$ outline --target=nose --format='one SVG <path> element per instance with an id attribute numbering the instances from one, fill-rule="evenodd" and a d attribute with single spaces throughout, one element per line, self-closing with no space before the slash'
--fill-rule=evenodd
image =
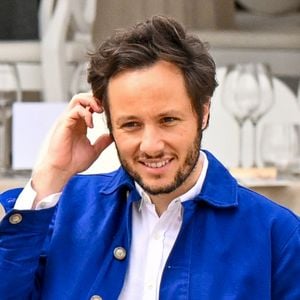
<path id="1" fill-rule="evenodd" d="M 162 154 L 164 149 L 164 143 L 162 137 L 162 135 L 159 129 L 152 127 L 145 127 L 142 134 L 140 144 L 140 151 L 144 153 L 149 156 L 154 157 L 158 156 Z"/>

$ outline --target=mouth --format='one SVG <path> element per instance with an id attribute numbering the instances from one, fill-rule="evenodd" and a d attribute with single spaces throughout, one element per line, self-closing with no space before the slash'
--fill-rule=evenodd
<path id="1" fill-rule="evenodd" d="M 171 162 L 171 159 L 163 159 L 165 160 L 153 161 L 142 161 L 142 165 L 143 163 L 146 167 L 150 168 L 155 169 L 161 168 L 167 165 Z"/>

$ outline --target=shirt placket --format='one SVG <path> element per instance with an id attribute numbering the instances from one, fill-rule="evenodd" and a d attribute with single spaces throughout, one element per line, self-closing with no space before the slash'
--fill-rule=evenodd
<path id="1" fill-rule="evenodd" d="M 152 222 L 152 230 L 150 231 L 148 248 L 147 250 L 144 286 L 143 300 L 149 300 L 158 299 L 160 282 L 163 268 L 164 261 L 164 255 L 166 255 L 165 242 L 169 228 L 174 218 L 178 215 L 179 209 L 178 207 L 172 207 L 171 209 L 169 208 L 159 219 L 156 215 L 156 219 L 151 219 L 155 224 L 155 226 Z"/>
<path id="2" fill-rule="evenodd" d="M 143 298 L 145 300 L 150 300 L 157 299 L 159 284 L 159 276 L 161 265 L 162 256 L 163 250 L 163 246 L 164 232 L 160 231 L 156 229 L 151 236 L 149 241 L 147 258 L 145 274 L 144 293 Z"/>

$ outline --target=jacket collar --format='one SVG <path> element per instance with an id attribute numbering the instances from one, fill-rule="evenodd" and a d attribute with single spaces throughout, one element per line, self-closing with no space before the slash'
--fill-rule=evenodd
<path id="1" fill-rule="evenodd" d="M 129 196 L 128 200 L 133 201 L 135 201 L 140 200 L 140 196 L 136 189 L 134 182 L 134 181 L 131 176 L 127 173 L 123 167 L 119 167 L 118 169 L 110 173 L 104 175 L 107 177 L 106 183 L 103 184 L 100 189 L 99 192 L 106 195 L 111 194 L 115 192 L 120 189 L 124 189 L 128 191 L 129 193 L 128 197 Z"/>
<path id="2" fill-rule="evenodd" d="M 221 208 L 234 207 L 238 206 L 237 191 L 238 183 L 231 175 L 227 169 L 208 151 L 204 150 L 208 159 L 208 168 L 201 192 L 195 199 L 195 201 L 199 202 L 203 201 L 215 207 Z M 127 172 L 121 167 L 119 169 L 106 175 L 108 177 L 105 184 L 101 188 L 100 192 L 104 194 L 109 194 L 114 193 L 117 189 L 124 188 L 131 192 L 128 200 L 135 201 L 140 200 L 140 196 L 137 191 L 133 180 Z"/>
<path id="3" fill-rule="evenodd" d="M 234 179 L 227 169 L 208 151 L 204 150 L 207 156 L 208 160 L 208 168 L 206 176 L 201 192 L 195 200 L 198 201 L 204 201 L 211 205 L 219 208 L 234 207 L 238 206 L 238 198 L 237 194 L 238 186 L 236 179 Z"/>

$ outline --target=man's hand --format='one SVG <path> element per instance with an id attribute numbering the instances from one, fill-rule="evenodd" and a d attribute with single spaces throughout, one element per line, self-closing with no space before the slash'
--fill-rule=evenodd
<path id="1" fill-rule="evenodd" d="M 111 136 L 107 134 L 100 136 L 92 145 L 87 137 L 87 128 L 93 128 L 93 113 L 102 113 L 103 109 L 100 102 L 89 93 L 83 93 L 74 96 L 70 102 L 66 111 L 58 121 L 52 132 L 50 138 L 38 164 L 35 168 L 32 175 L 32 185 L 37 194 L 35 205 L 43 198 L 51 194 L 61 191 L 64 186 L 73 175 L 86 169 L 97 159 L 100 154 L 112 141 Z"/>

